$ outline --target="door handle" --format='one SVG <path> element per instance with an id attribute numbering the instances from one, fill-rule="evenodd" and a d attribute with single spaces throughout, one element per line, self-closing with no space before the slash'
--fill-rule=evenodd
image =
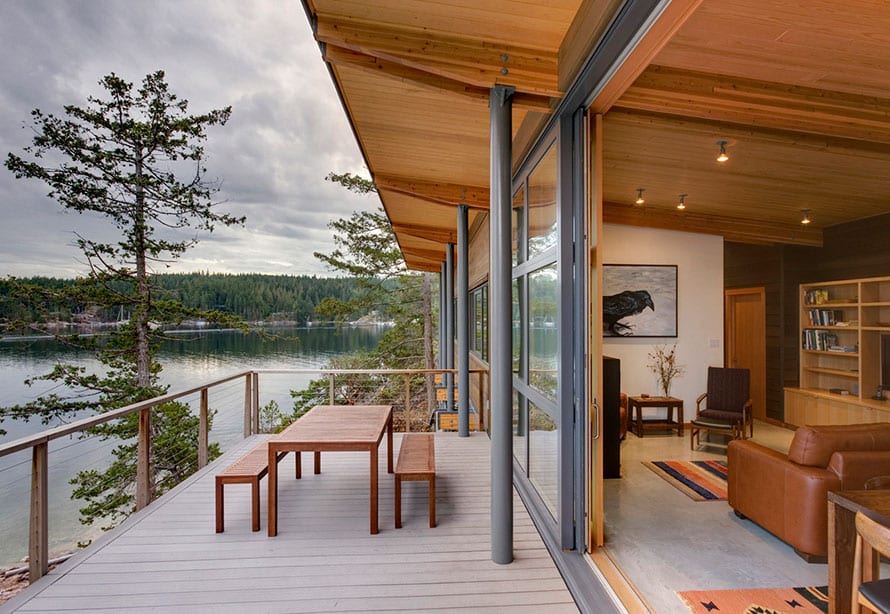
<path id="1" fill-rule="evenodd" d="M 599 416 L 600 410 L 597 399 L 595 397 L 591 406 L 591 417 L 590 417 L 592 432 L 592 439 L 595 440 L 599 439 L 600 435 L 599 422 Z"/>

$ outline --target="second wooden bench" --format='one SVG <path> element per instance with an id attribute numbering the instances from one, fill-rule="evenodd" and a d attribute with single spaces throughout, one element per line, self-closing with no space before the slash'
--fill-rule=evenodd
<path id="1" fill-rule="evenodd" d="M 224 532 L 224 496 L 223 489 L 225 484 L 245 483 L 251 485 L 252 508 L 251 509 L 252 531 L 260 531 L 260 500 L 259 481 L 268 473 L 268 448 L 267 441 L 263 441 L 230 465 L 220 473 L 216 475 L 215 486 L 216 508 L 216 533 Z M 278 462 L 286 453 L 280 453 L 277 458 Z"/>
<path id="2" fill-rule="evenodd" d="M 414 481 L 427 480 L 429 484 L 429 527 L 436 527 L 435 508 L 435 446 L 433 433 L 410 433 L 402 437 L 397 464 L 395 470 L 395 528 L 401 528 L 401 481 Z"/>

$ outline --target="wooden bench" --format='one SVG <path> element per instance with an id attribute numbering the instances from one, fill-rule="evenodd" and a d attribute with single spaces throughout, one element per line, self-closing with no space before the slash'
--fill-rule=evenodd
<path id="1" fill-rule="evenodd" d="M 259 481 L 268 473 L 268 448 L 267 441 L 263 441 L 230 465 L 220 473 L 216 475 L 215 487 L 216 509 L 216 533 L 224 532 L 224 496 L 223 489 L 225 484 L 251 484 L 252 509 L 251 513 L 252 523 L 252 531 L 260 531 L 260 498 Z M 277 458 L 279 462 L 286 453 L 280 453 Z"/>
<path id="2" fill-rule="evenodd" d="M 429 526 L 432 528 L 436 526 L 435 510 L 435 446 L 433 433 L 412 433 L 403 435 L 397 463 L 395 470 L 395 528 L 401 528 L 401 481 L 414 481 L 427 480 L 429 484 Z"/>

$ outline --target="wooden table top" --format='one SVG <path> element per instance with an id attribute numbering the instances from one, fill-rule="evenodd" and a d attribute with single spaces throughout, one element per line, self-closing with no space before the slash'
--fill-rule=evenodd
<path id="1" fill-rule="evenodd" d="M 875 489 L 873 490 L 863 490 L 832 492 L 828 492 L 828 500 L 854 512 L 861 511 L 880 523 L 890 526 L 890 489 Z"/>
<path id="2" fill-rule="evenodd" d="M 269 442 L 319 443 L 372 444 L 379 441 L 391 414 L 391 406 L 387 405 L 338 406 L 320 405 L 314 407 Z"/>
<path id="3" fill-rule="evenodd" d="M 657 405 L 659 403 L 665 403 L 678 404 L 683 403 L 681 399 L 673 397 L 655 396 L 647 396 L 645 397 L 641 396 L 629 395 L 628 399 L 639 405 L 648 404 Z"/>

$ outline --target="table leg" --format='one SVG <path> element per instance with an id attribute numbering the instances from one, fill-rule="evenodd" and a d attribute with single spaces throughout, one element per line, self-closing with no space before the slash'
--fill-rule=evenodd
<path id="1" fill-rule="evenodd" d="M 681 402 L 677 407 L 678 415 L 678 437 L 683 437 L 684 424 L 683 406 Z"/>
<path id="2" fill-rule="evenodd" d="M 375 446 L 370 449 L 370 534 L 376 534 L 379 532 L 378 525 L 378 448 Z"/>
<path id="3" fill-rule="evenodd" d="M 321 473 L 321 451 L 314 451 L 314 472 L 316 475 Z"/>
<path id="4" fill-rule="evenodd" d="M 387 469 L 388 473 L 394 473 L 393 462 L 393 423 L 392 414 L 390 413 L 389 419 L 387 422 Z"/>
<path id="5" fill-rule="evenodd" d="M 855 526 L 855 513 L 829 500 L 828 505 L 828 548 L 829 614 L 847 614 L 851 612 L 852 571 L 853 565 L 856 533 Z"/>
<path id="6" fill-rule="evenodd" d="M 277 535 L 277 474 L 278 460 L 277 451 L 270 441 L 268 448 L 268 471 L 267 475 L 268 487 L 268 536 L 273 537 Z"/>
<path id="7" fill-rule="evenodd" d="M 634 408 L 636 419 L 636 435 L 642 439 L 644 433 L 643 428 L 642 412 L 642 408 L 640 405 L 634 404 Z"/>
<path id="8" fill-rule="evenodd" d="M 301 453 L 299 450 L 295 452 L 295 479 L 301 479 L 302 470 L 301 469 Z"/>

